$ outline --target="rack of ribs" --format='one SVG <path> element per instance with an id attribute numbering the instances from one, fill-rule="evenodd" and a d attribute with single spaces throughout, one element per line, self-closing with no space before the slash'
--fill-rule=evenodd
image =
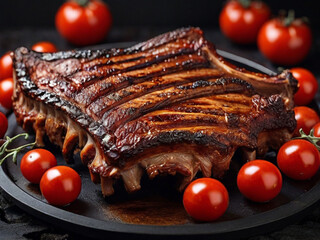
<path id="1" fill-rule="evenodd" d="M 82 162 L 87 165 L 92 179 L 96 183 L 101 183 L 103 195 L 108 196 L 114 193 L 113 183 L 121 177 L 128 193 L 141 189 L 140 180 L 143 174 L 147 174 L 151 180 L 158 175 L 177 175 L 180 191 L 201 171 L 203 176 L 219 178 L 228 170 L 231 159 L 238 148 L 243 152 L 247 161 L 266 153 L 271 148 L 276 149 L 291 137 L 296 124 L 293 109 L 293 95 L 297 89 L 297 82 L 287 70 L 275 76 L 252 72 L 232 65 L 218 55 L 213 44 L 205 39 L 202 31 L 197 28 L 185 28 L 167 33 L 125 49 L 91 50 L 77 50 L 53 53 L 37 53 L 22 47 L 13 53 L 15 90 L 14 95 L 14 111 L 18 122 L 26 131 L 35 133 L 38 146 L 44 146 L 44 137 L 48 137 L 51 142 L 61 147 L 66 162 L 72 162 L 74 153 L 79 151 Z"/>

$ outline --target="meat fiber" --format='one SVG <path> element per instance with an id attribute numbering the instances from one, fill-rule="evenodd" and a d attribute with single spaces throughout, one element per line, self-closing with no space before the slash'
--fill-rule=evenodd
<path id="1" fill-rule="evenodd" d="M 36 53 L 23 47 L 16 50 L 13 55 L 15 87 L 14 100 L 13 104 L 18 123 L 27 131 L 35 131 L 37 146 L 43 146 L 43 139 L 46 135 L 51 142 L 60 146 L 66 162 L 71 162 L 75 151 L 80 150 L 81 161 L 88 166 L 93 182 L 101 182 L 103 195 L 110 195 L 114 193 L 113 182 L 121 177 L 128 192 L 140 189 L 140 177 L 146 173 L 151 178 L 164 174 L 179 175 L 181 190 L 185 187 L 200 170 L 205 177 L 221 177 L 229 167 L 230 161 L 236 150 L 240 148 L 248 160 L 255 158 L 257 154 L 262 155 L 271 147 L 276 149 L 284 142 L 290 139 L 296 124 L 293 109 L 293 95 L 297 88 L 297 83 L 289 71 L 285 71 L 276 76 L 255 73 L 233 66 L 216 53 L 214 46 L 205 39 L 201 30 L 197 28 L 186 28 L 163 34 L 150 40 L 126 49 L 92 50 L 83 50 L 52 53 Z"/>

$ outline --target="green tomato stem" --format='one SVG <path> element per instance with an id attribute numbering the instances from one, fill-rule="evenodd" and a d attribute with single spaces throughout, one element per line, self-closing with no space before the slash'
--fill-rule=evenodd
<path id="1" fill-rule="evenodd" d="M 320 142 L 320 137 L 315 137 L 314 134 L 314 129 L 311 129 L 311 130 L 308 136 L 305 132 L 301 129 L 303 128 L 300 128 L 299 133 L 300 133 L 300 137 L 293 138 L 296 139 L 302 139 L 306 140 L 310 142 L 314 145 L 315 145 L 319 152 L 320 150 L 320 145 L 317 144 Z"/>
<path id="2" fill-rule="evenodd" d="M 76 3 L 82 7 L 85 7 L 89 4 L 90 0 L 75 0 Z"/>
<path id="3" fill-rule="evenodd" d="M 4 160 L 11 156 L 12 156 L 12 160 L 16 165 L 17 161 L 17 154 L 23 149 L 28 147 L 32 147 L 31 148 L 35 146 L 36 142 L 26 144 L 12 149 L 8 149 L 8 145 L 18 138 L 21 137 L 25 137 L 23 138 L 28 139 L 29 135 L 26 133 L 21 133 L 23 134 L 19 134 L 11 138 L 7 136 L 5 142 L 2 141 L 2 145 L 0 147 L 0 166 L 4 161 Z"/>
<path id="4" fill-rule="evenodd" d="M 242 6 L 242 7 L 246 9 L 249 8 L 250 4 L 251 4 L 251 0 L 239 0 L 239 2 Z"/>
<path id="5" fill-rule="evenodd" d="M 288 11 L 288 15 L 287 16 L 284 20 L 284 26 L 286 27 L 290 26 L 295 19 L 295 11 L 291 9 L 291 10 Z"/>

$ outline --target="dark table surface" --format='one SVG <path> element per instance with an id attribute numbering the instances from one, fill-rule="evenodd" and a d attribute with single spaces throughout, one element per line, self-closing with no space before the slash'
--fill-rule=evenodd
<path id="1" fill-rule="evenodd" d="M 66 231 L 55 226 L 52 226 L 29 215 L 9 200 L 4 192 L 0 188 L 0 239 L 79 239 L 82 237 L 71 231 Z M 56 44 L 60 50 L 65 50 L 75 48 L 73 46 L 64 41 L 54 29 L 20 29 L 1 32 L 0 39 L 0 53 L 1 55 L 20 46 L 31 47 L 35 42 L 48 40 Z M 308 212 L 306 216 L 297 222 L 282 229 L 264 235 L 250 237 L 251 240 L 271 240 L 279 239 L 283 240 L 314 239 L 320 239 L 320 202 Z M 223 50 L 236 54 L 254 61 L 274 70 L 281 66 L 275 66 L 262 56 L 255 45 L 249 46 L 241 46 L 233 44 L 229 41 L 216 29 L 204 29 L 207 38 L 213 42 L 217 48 Z M 103 43 L 142 41 L 158 34 L 173 29 L 130 28 L 118 28 L 112 30 L 109 35 Z M 314 73 L 318 80 L 320 79 L 320 73 L 319 62 L 317 58 L 320 52 L 320 39 L 315 32 L 314 42 L 312 49 L 309 55 L 305 61 L 299 65 L 309 69 Z"/>

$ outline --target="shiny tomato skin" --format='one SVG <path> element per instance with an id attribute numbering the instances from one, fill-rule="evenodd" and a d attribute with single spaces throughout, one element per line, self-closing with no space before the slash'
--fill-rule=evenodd
<path id="1" fill-rule="evenodd" d="M 100 42 L 106 35 L 110 29 L 112 22 L 112 17 L 109 9 L 107 5 L 103 2 L 99 0 L 90 0 L 86 6 L 81 6 L 74 1 L 68 1 L 61 6 L 56 14 L 55 21 L 56 27 L 60 34 L 70 42 L 70 43 L 81 46 L 93 44 Z"/>
<path id="2" fill-rule="evenodd" d="M 0 138 L 3 138 L 8 128 L 8 121 L 5 115 L 1 112 L 0 113 Z"/>
<path id="3" fill-rule="evenodd" d="M 282 177 L 280 172 L 276 166 L 270 162 L 263 160 L 253 160 L 243 165 L 238 173 L 237 180 L 237 184 L 240 191 L 245 197 L 253 201 L 258 202 L 266 202 L 271 200 L 277 196 L 280 192 L 282 187 Z"/>
<path id="4" fill-rule="evenodd" d="M 275 18 L 270 20 L 263 25 L 260 30 L 258 36 L 258 46 L 260 50 L 263 54 L 265 56 L 274 63 L 288 66 L 290 65 L 294 65 L 300 62 L 305 58 L 309 51 L 311 47 L 312 39 L 312 34 L 309 26 L 302 21 L 298 19 L 294 20 L 289 26 L 285 26 L 283 19 L 279 18 Z"/>
<path id="5" fill-rule="evenodd" d="M 11 109 L 12 108 L 12 104 L 13 86 L 13 79 L 11 78 L 6 78 L 8 79 L 0 80 L 0 105 L 1 105 L 7 109 Z"/>
<path id="6" fill-rule="evenodd" d="M 293 68 L 290 70 L 295 78 L 298 80 L 298 84 L 299 90 L 295 93 L 294 97 L 294 101 L 296 105 L 306 105 L 310 103 L 313 99 L 318 90 L 318 84 L 317 80 L 313 74 L 308 70 L 304 68 Z"/>
<path id="7" fill-rule="evenodd" d="M 0 80 L 8 78 L 12 78 L 13 76 L 13 62 L 11 56 L 11 52 L 7 52 L 7 53 L 3 55 L 0 59 Z"/>
<path id="8" fill-rule="evenodd" d="M 219 20 L 220 28 L 224 34 L 234 42 L 242 44 L 246 44 L 255 43 L 256 41 L 259 30 L 264 23 L 269 19 L 271 12 L 268 6 L 264 3 L 260 1 L 252 1 L 247 9 L 239 1 L 235 0 L 230 0 L 232 1 L 227 2 L 220 14 Z"/>
<path id="9" fill-rule="evenodd" d="M 304 106 L 297 106 L 299 107 L 294 107 L 295 116 L 296 122 L 297 120 L 297 125 L 295 130 L 294 133 L 295 136 L 300 136 L 300 135 L 299 131 L 301 127 L 304 132 L 304 133 L 309 134 L 314 125 L 320 122 L 320 119 L 317 113 L 312 109 L 308 107 Z"/>
<path id="10" fill-rule="evenodd" d="M 217 219 L 224 214 L 228 207 L 229 203 L 229 197 L 228 192 L 224 185 L 216 179 L 208 178 L 200 178 L 190 183 L 186 189 L 183 196 L 183 204 L 185 209 L 189 215 L 193 218 L 198 221 L 213 221 Z"/>
<path id="11" fill-rule="evenodd" d="M 41 41 L 43 42 L 39 42 L 33 45 L 31 49 L 34 51 L 38 52 L 49 53 L 57 52 L 57 48 L 56 47 L 53 43 L 46 41 Z"/>
<path id="12" fill-rule="evenodd" d="M 309 179 L 316 174 L 319 168 L 320 164 L 320 159 L 319 152 L 315 146 L 311 143 L 305 140 L 299 139 L 295 139 L 285 143 L 279 150 L 277 157 L 277 162 L 278 166 L 283 173 L 289 177 L 296 180 L 305 180 Z"/>
<path id="13" fill-rule="evenodd" d="M 39 184 L 42 176 L 49 169 L 57 165 L 57 161 L 55 156 L 49 151 L 44 149 L 35 149 L 28 151 L 22 158 L 20 165 L 21 172 L 24 177 L 30 182 L 32 183 Z"/>
<path id="14" fill-rule="evenodd" d="M 320 137 L 320 122 L 318 123 L 313 126 L 314 132 L 314 136 L 316 137 Z"/>
<path id="15" fill-rule="evenodd" d="M 65 166 L 57 166 L 52 168 L 51 168 L 45 172 L 41 179 L 40 184 L 40 189 L 42 194 L 48 202 L 50 204 L 58 206 L 64 206 L 76 200 L 80 193 L 81 189 L 81 179 L 79 175 L 76 171 L 69 167 Z"/>

